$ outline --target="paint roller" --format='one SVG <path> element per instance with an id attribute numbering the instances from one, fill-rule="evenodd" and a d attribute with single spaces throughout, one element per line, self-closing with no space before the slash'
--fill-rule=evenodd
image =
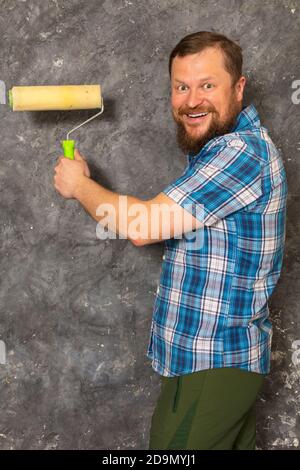
<path id="1" fill-rule="evenodd" d="M 10 108 L 14 111 L 42 111 L 91 109 L 100 108 L 99 112 L 72 129 L 67 134 L 67 139 L 61 142 L 64 154 L 64 156 L 70 159 L 74 159 L 75 141 L 69 138 L 70 134 L 101 114 L 104 108 L 100 85 L 61 85 L 57 86 L 14 86 L 8 93 L 8 100 Z M 0 104 L 6 104 L 6 94 L 4 81 L 0 81 Z"/>

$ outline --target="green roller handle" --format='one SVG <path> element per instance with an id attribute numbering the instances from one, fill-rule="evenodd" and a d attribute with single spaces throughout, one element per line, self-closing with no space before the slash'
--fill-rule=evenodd
<path id="1" fill-rule="evenodd" d="M 75 141 L 73 140 L 63 140 L 62 142 L 62 146 L 64 153 L 64 157 L 74 160 L 74 155 Z"/>

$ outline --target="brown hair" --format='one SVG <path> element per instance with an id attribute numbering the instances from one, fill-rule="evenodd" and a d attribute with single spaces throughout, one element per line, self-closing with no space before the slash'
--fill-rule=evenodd
<path id="1" fill-rule="evenodd" d="M 225 68 L 232 77 L 232 86 L 236 83 L 242 75 L 243 58 L 241 46 L 229 39 L 225 36 L 217 33 L 206 31 L 201 31 L 186 36 L 178 43 L 172 51 L 169 58 L 169 74 L 171 78 L 171 70 L 173 59 L 177 56 L 181 57 L 203 51 L 206 47 L 214 47 L 218 48 L 223 52 Z"/>

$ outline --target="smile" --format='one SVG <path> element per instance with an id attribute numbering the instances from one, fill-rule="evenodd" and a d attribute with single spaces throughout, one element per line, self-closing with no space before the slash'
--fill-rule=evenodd
<path id="1" fill-rule="evenodd" d="M 200 113 L 194 114 L 190 113 L 185 115 L 186 117 L 187 122 L 193 122 L 198 123 L 196 122 L 201 122 L 206 119 L 206 117 L 209 113 L 207 112 L 205 113 Z"/>

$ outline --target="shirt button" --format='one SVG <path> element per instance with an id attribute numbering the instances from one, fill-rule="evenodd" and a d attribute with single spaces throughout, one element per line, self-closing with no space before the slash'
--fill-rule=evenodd
<path id="1" fill-rule="evenodd" d="M 158 295 L 159 291 L 159 285 L 157 288 L 157 291 L 156 291 Z"/>
<path id="2" fill-rule="evenodd" d="M 163 255 L 162 259 L 165 260 L 165 255 Z"/>

